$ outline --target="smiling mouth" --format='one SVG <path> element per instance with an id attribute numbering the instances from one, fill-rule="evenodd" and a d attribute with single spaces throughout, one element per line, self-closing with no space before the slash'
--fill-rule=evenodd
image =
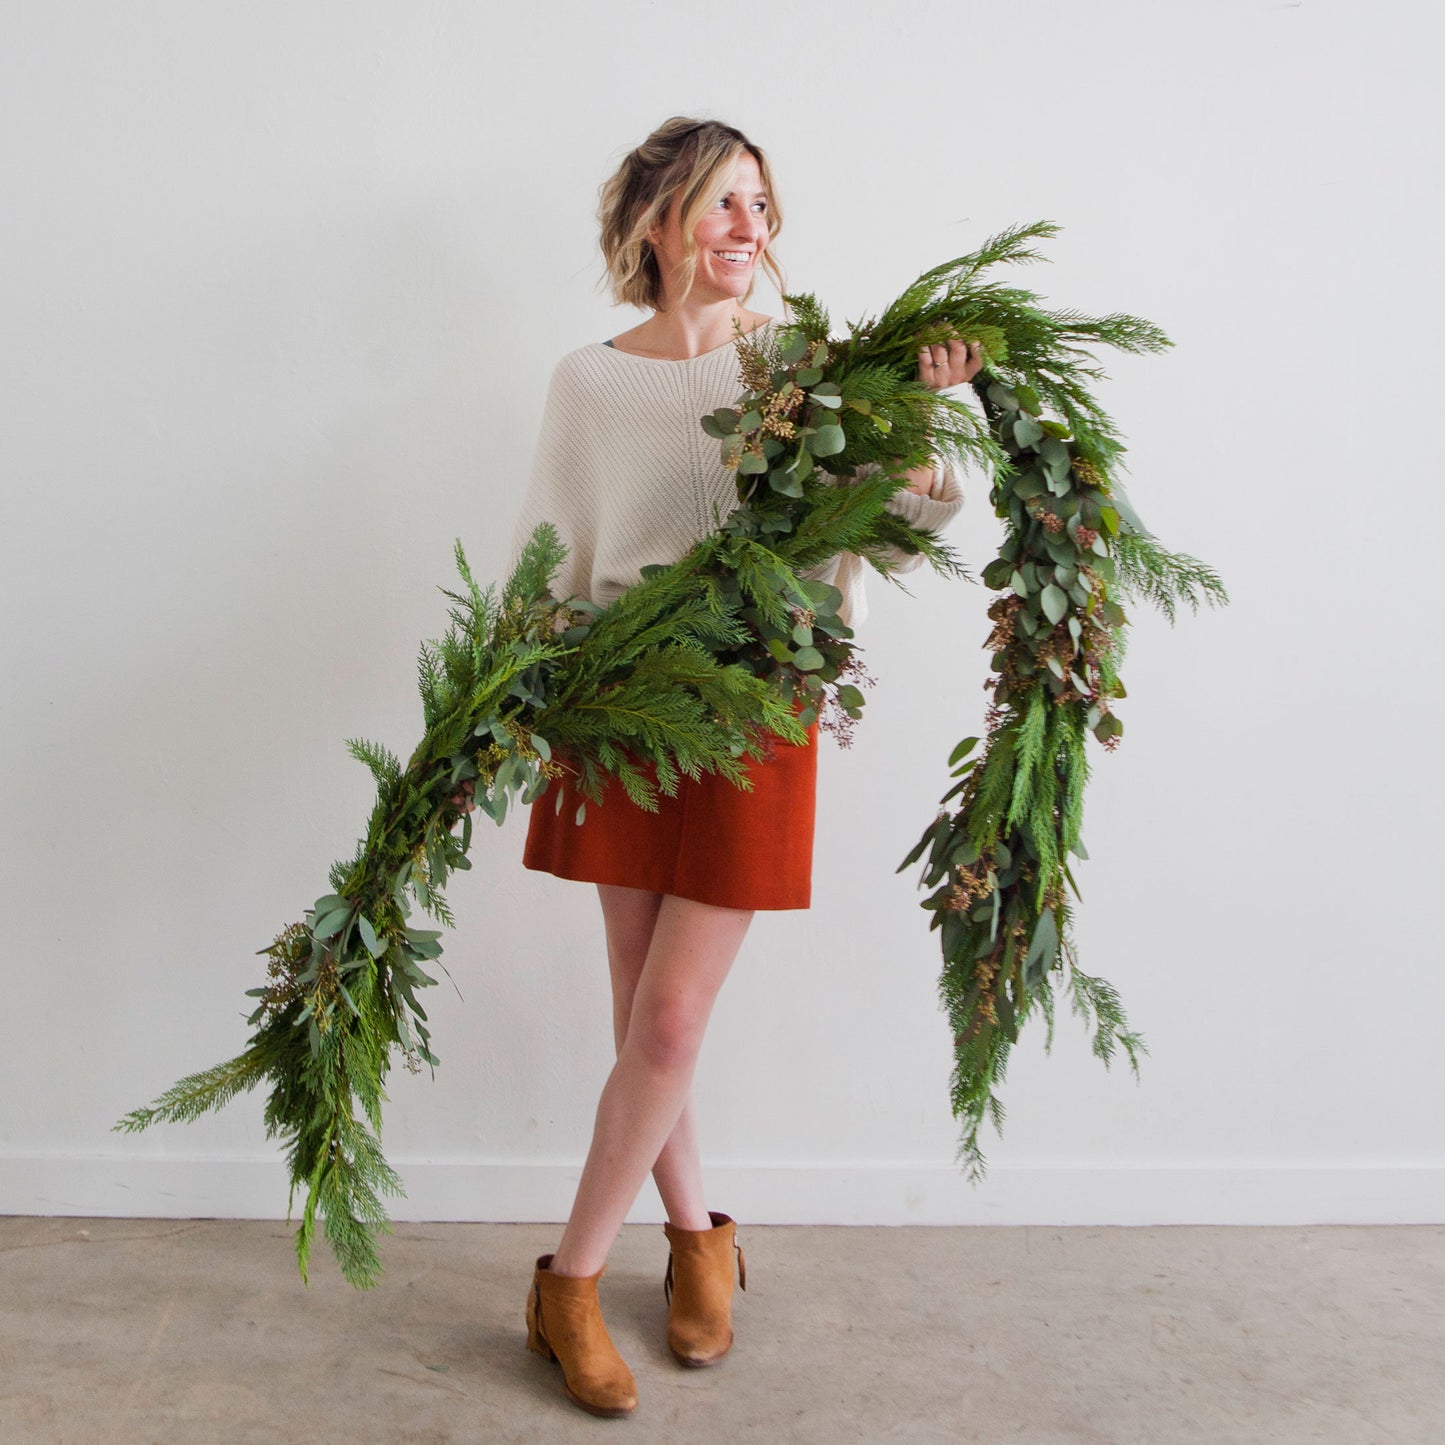
<path id="1" fill-rule="evenodd" d="M 751 263 L 753 253 L 737 252 L 727 252 L 715 251 L 714 254 L 726 264 L 731 266 L 744 267 Z"/>

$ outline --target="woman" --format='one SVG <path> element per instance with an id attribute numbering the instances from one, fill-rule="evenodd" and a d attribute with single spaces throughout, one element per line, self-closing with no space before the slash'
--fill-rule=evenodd
<path id="1" fill-rule="evenodd" d="M 809 906 L 817 722 L 805 747 L 779 743 L 771 760 L 750 763 L 750 794 L 713 775 L 688 780 L 652 814 L 635 807 L 617 785 L 576 823 L 577 794 L 557 781 L 531 807 L 525 864 L 597 885 L 605 923 L 617 1060 L 598 1103 L 594 1133 L 570 1216 L 556 1251 L 538 1258 L 527 1306 L 528 1347 L 561 1364 L 567 1396 L 594 1415 L 627 1415 L 636 1407 L 635 1380 L 606 1333 L 597 1292 L 607 1253 L 649 1170 L 666 1207 L 668 1343 L 684 1365 L 711 1365 L 730 1348 L 733 1254 L 744 1268 L 732 1218 L 706 1207 L 690 1083 L 710 1011 L 756 910 Z M 675 117 L 629 154 L 600 192 L 601 246 L 614 299 L 652 311 L 645 321 L 610 340 L 570 352 L 554 370 L 528 492 L 517 521 L 511 562 L 539 521 L 552 521 L 569 552 L 553 591 L 606 605 L 639 580 L 641 565 L 678 560 L 737 505 L 736 480 L 698 424 L 702 414 L 733 402 L 740 391 L 734 337 L 777 322 L 746 307 L 760 265 L 786 290 L 769 249 L 781 222 L 767 159 L 741 132 L 720 123 Z M 936 531 L 957 512 L 962 497 L 948 468 L 924 467 L 888 505 L 916 526 Z M 981 365 L 976 349 L 954 342 L 919 353 L 920 378 L 935 389 L 964 383 Z M 844 590 L 843 619 L 856 627 L 863 610 L 861 563 L 849 553 L 811 574 Z M 898 553 L 898 570 L 911 570 L 922 558 Z"/>

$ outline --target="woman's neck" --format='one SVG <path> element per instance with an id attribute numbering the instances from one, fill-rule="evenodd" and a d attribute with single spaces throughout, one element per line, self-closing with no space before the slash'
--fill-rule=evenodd
<path id="1" fill-rule="evenodd" d="M 769 319 L 766 315 L 746 309 L 732 301 L 725 304 L 694 308 L 683 306 L 670 311 L 658 311 L 636 327 L 614 339 L 619 349 L 661 359 L 684 360 L 715 350 L 733 341 L 740 330 L 744 333 L 750 332 Z"/>

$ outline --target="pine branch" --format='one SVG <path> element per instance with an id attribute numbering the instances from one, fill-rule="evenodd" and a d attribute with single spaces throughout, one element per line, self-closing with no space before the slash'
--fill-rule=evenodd
<path id="1" fill-rule="evenodd" d="M 137 1109 L 126 1115 L 115 1127 L 122 1132 L 138 1132 L 157 1122 L 180 1123 L 192 1122 L 203 1114 L 221 1107 L 235 1097 L 256 1086 L 266 1075 L 272 1064 L 263 1049 L 254 1046 L 230 1060 L 181 1079 L 149 1106 Z"/>
<path id="2" fill-rule="evenodd" d="M 1222 580 L 1214 569 L 1194 557 L 1169 552 L 1151 538 L 1124 531 L 1117 537 L 1115 549 L 1119 586 L 1125 593 L 1155 606 L 1173 626 L 1180 606 L 1187 605 L 1196 614 L 1201 605 L 1218 606 L 1227 604 L 1228 596 Z"/>

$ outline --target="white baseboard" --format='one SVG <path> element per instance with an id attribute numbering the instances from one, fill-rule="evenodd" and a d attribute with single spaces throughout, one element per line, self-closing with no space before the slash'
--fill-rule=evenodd
<path id="1" fill-rule="evenodd" d="M 863 1163 L 780 1167 L 719 1164 L 705 1167 L 709 1195 L 727 1212 L 752 1224 L 1096 1226 L 1182 1224 L 1261 1225 L 1445 1223 L 1445 1166 L 1030 1167 L 994 1165 L 981 1185 L 973 1186 L 950 1164 Z M 0 1214 L 182 1218 L 283 1218 L 287 1208 L 287 1181 L 281 1159 L 53 1155 L 0 1155 Z M 554 1222 L 566 1219 L 581 1163 L 392 1161 L 404 1179 L 408 1197 L 391 1202 L 392 1218 L 405 1221 Z M 629 1223 L 659 1223 L 665 1215 L 649 1180 L 629 1217 Z"/>

